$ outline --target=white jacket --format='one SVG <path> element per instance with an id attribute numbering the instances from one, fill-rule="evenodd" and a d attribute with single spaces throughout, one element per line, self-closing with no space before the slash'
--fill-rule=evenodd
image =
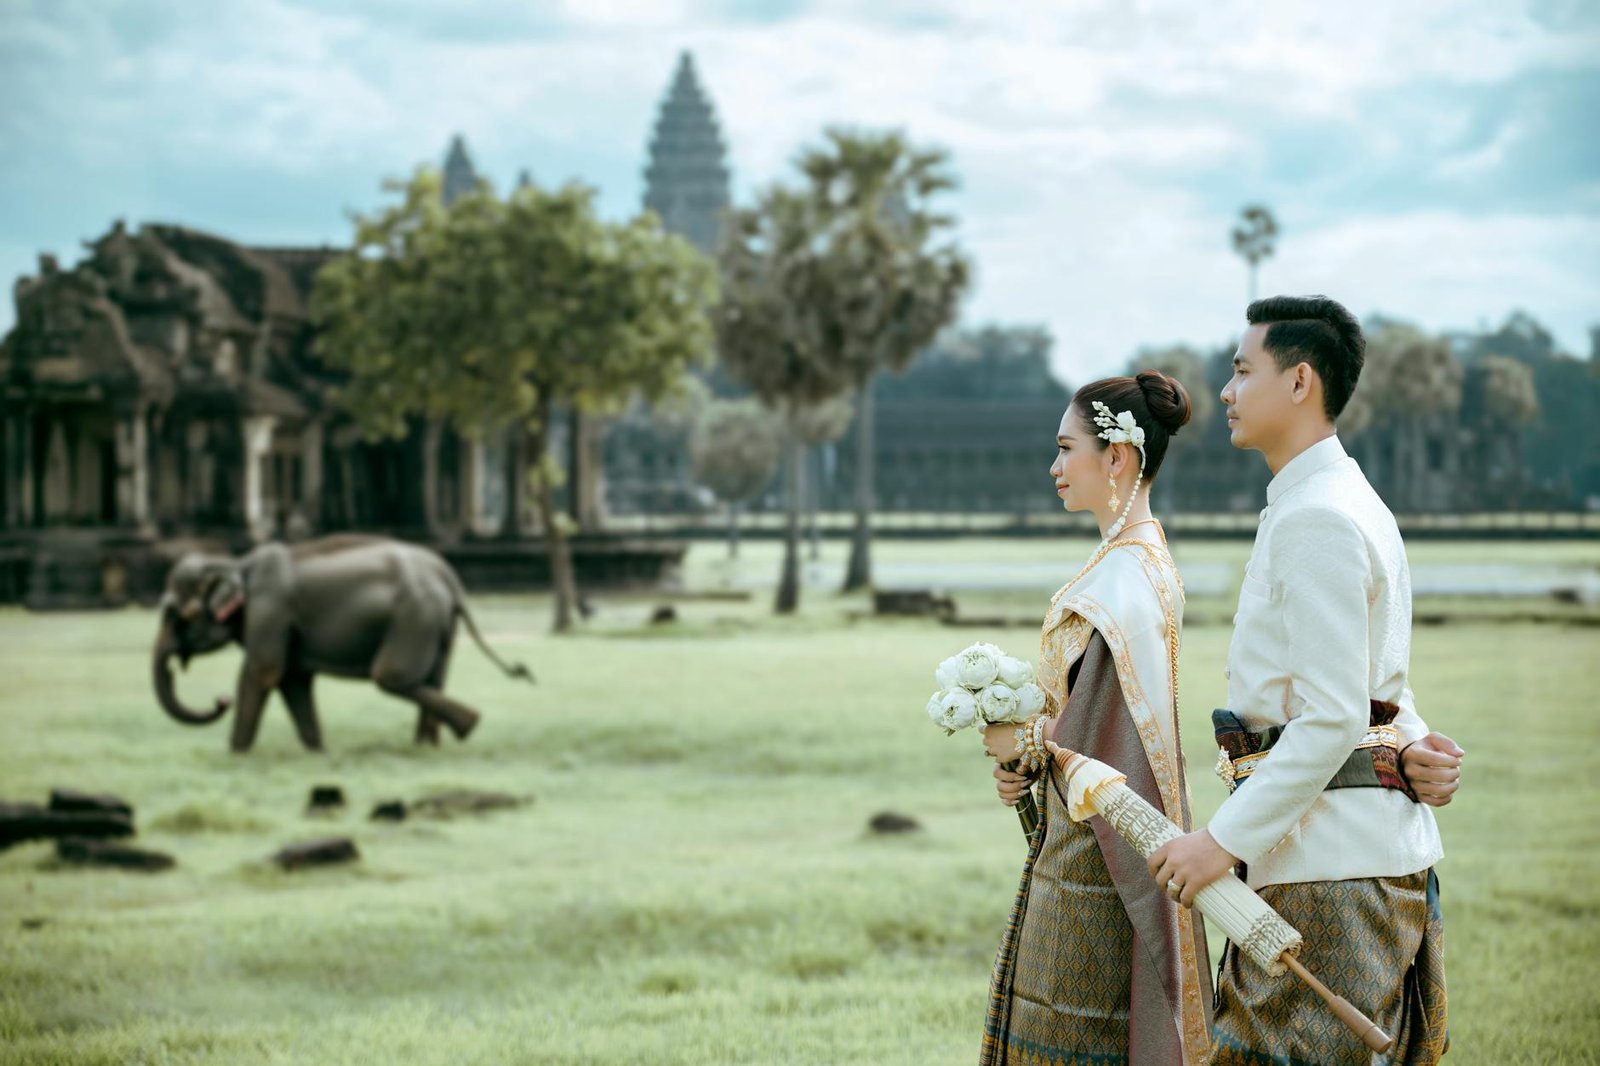
<path id="1" fill-rule="evenodd" d="M 1433 811 L 1396 790 L 1371 787 L 1324 790 L 1324 786 L 1353 749 L 1368 724 L 1370 698 L 1396 703 L 1402 746 L 1427 734 L 1408 682 L 1411 623 L 1410 573 L 1396 521 L 1336 437 L 1326 438 L 1295 457 L 1273 478 L 1242 587 L 1228 658 L 1228 707 L 1252 730 L 1286 724 L 1281 737 L 1247 780 L 1225 801 L 1207 827 L 1218 844 L 1247 863 L 1249 885 L 1406 875 L 1428 868 L 1443 856 Z"/>

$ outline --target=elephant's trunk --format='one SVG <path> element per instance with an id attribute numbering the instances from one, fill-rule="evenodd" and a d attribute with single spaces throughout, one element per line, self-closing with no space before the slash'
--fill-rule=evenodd
<path id="1" fill-rule="evenodd" d="M 153 654 L 153 678 L 157 696 L 164 710 L 175 720 L 190 725 L 205 725 L 216 721 L 229 709 L 230 703 L 226 698 L 218 697 L 214 708 L 208 712 L 196 712 L 183 705 L 176 694 L 169 660 L 181 650 L 170 619 L 163 620 Z"/>

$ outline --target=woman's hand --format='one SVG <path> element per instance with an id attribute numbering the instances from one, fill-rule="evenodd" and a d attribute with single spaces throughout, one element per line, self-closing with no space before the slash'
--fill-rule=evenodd
<path id="1" fill-rule="evenodd" d="M 1016 744 L 1016 733 L 1017 725 L 1013 723 L 993 723 L 982 729 L 986 753 L 1002 764 L 1011 762 L 1018 758 L 1019 754 Z"/>
<path id="2" fill-rule="evenodd" d="M 1007 806 L 1014 806 L 1028 789 L 1032 779 L 1026 775 L 1015 773 L 997 765 L 993 773 L 997 781 L 997 792 L 1002 802 Z"/>

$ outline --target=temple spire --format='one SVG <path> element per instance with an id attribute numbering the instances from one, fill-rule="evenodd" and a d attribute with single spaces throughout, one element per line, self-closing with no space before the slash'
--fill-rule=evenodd
<path id="1" fill-rule="evenodd" d="M 684 236 L 706 253 L 714 252 L 722 213 L 729 205 L 729 172 L 725 162 L 725 148 L 711 102 L 699 83 L 691 53 L 681 53 L 674 77 L 660 108 L 650 143 L 650 160 L 646 172 L 645 207 L 657 213 L 668 230 Z"/>
<path id="2" fill-rule="evenodd" d="M 456 133 L 452 138 L 445 163 L 443 178 L 442 195 L 443 202 L 448 206 L 461 196 L 474 190 L 479 180 L 461 135 Z"/>

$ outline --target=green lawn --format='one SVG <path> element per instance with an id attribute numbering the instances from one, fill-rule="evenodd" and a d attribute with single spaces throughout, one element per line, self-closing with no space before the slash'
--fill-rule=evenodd
<path id="1" fill-rule="evenodd" d="M 165 719 L 150 694 L 147 654 L 155 626 L 148 612 L 33 615 L 1 610 L 0 800 L 40 800 L 54 784 L 120 793 L 138 808 L 139 843 L 176 854 L 178 868 L 155 876 L 58 868 L 43 843 L 0 851 L 0 1063 L 968 1063 L 975 1057 L 992 957 L 1014 889 L 1024 844 L 1012 813 L 998 805 L 974 737 L 942 738 L 921 712 L 936 661 L 980 635 L 1032 658 L 1037 629 L 960 630 L 922 622 L 851 621 L 860 599 L 812 593 L 800 618 L 771 620 L 764 603 L 682 602 L 678 624 L 643 627 L 648 601 L 606 601 L 585 633 L 553 640 L 543 597 L 480 597 L 477 612 L 498 648 L 528 661 L 540 678 L 535 689 L 504 680 L 464 641 L 448 688 L 486 715 L 468 743 L 413 749 L 411 709 L 359 684 L 319 683 L 327 755 L 301 753 L 284 711 L 270 710 L 254 753 L 228 756 L 225 725 L 190 730 Z M 1463 622 L 1417 629 L 1413 679 L 1426 717 L 1469 749 L 1467 792 L 1441 815 L 1448 856 L 1442 866 L 1456 1063 L 1586 1063 L 1600 1046 L 1600 832 L 1595 817 L 1594 627 Z M 1198 814 L 1219 802 L 1206 717 L 1222 698 L 1226 627 L 1194 625 L 1183 646 L 1184 723 Z M 498 788 L 535 798 L 520 810 L 449 822 L 369 823 L 373 803 L 456 787 Z M 335 832 L 355 837 L 364 857 L 350 867 L 285 875 L 262 861 L 283 843 Z M 193 705 L 228 687 L 236 660 L 226 653 L 193 664 L 181 687 Z M 311 786 L 337 782 L 352 800 L 344 816 L 314 820 L 301 813 Z M 981 543 L 885 545 L 880 557 L 980 558 Z M 909 837 L 873 838 L 865 822 L 886 808 L 915 815 L 925 830 Z M 1076 569 L 1077 545 L 1030 541 L 1015 559 L 1062 557 L 1063 578 Z M 689 580 L 705 586 L 719 571 L 716 545 L 692 553 Z M 776 567 L 770 545 L 756 545 L 744 565 Z M 1562 549 L 1562 561 L 1592 562 L 1594 545 Z"/>

